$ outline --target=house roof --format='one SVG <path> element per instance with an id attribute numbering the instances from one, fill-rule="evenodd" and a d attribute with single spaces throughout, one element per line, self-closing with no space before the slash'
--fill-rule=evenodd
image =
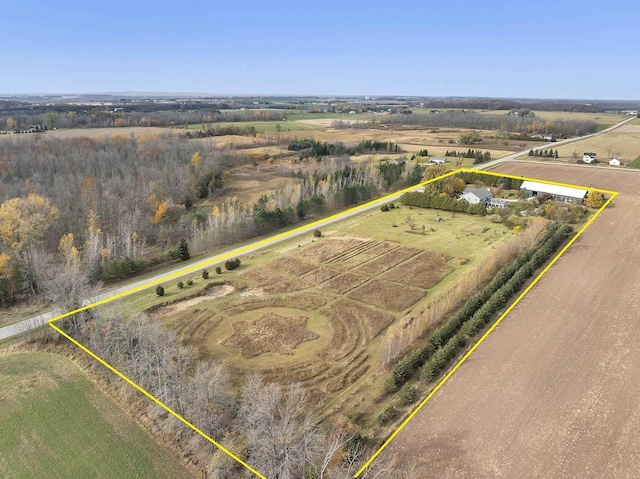
<path id="1" fill-rule="evenodd" d="M 569 187 L 529 181 L 524 181 L 521 186 L 521 189 L 554 195 L 563 196 L 582 199 L 586 196 L 587 190 Z"/>
<path id="2" fill-rule="evenodd" d="M 492 197 L 492 194 L 488 189 L 484 188 L 465 188 L 464 192 L 463 190 L 463 195 L 469 194 L 473 194 L 481 200 L 483 200 Z"/>

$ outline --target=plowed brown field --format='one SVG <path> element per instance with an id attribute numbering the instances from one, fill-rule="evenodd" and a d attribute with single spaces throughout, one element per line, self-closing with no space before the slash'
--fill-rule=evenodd
<path id="1" fill-rule="evenodd" d="M 418 463 L 423 477 L 523 478 L 534 477 L 640 477 L 640 241 L 640 173 L 561 166 L 508 163 L 500 166 L 497 171 L 519 175 L 616 190 L 621 193 L 535 287 L 389 445 L 382 455 L 387 459 L 397 454 L 402 463 Z"/>

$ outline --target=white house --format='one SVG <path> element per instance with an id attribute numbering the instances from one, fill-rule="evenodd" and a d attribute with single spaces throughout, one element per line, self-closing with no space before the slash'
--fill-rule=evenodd
<path id="1" fill-rule="evenodd" d="M 621 163 L 619 159 L 618 158 L 614 158 L 609 161 L 609 165 L 616 166 L 621 166 Z"/>
<path id="2" fill-rule="evenodd" d="M 541 195 L 550 195 L 553 200 L 569 203 L 582 203 L 587 194 L 587 190 L 550 184 L 534 182 L 532 181 L 524 181 L 521 186 L 521 190 L 523 191 L 525 198 L 530 198 L 537 197 Z"/>
<path id="3" fill-rule="evenodd" d="M 492 198 L 492 194 L 489 188 L 465 188 L 465 189 L 459 199 L 464 200 L 473 205 L 481 203 L 485 203 Z"/>
<path id="4" fill-rule="evenodd" d="M 596 153 L 590 152 L 584 152 L 583 155 L 583 162 L 589 164 L 596 160 Z"/>
<path id="5" fill-rule="evenodd" d="M 436 164 L 443 164 L 447 161 L 445 157 L 432 157 L 429 159 L 429 163 Z"/>

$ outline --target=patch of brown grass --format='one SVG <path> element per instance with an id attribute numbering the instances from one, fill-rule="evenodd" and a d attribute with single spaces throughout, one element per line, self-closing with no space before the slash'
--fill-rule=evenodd
<path id="1" fill-rule="evenodd" d="M 300 278 L 295 279 L 288 276 L 275 270 L 258 267 L 253 267 L 239 274 L 240 276 L 252 282 L 254 286 L 262 289 L 267 293 L 271 293 L 292 292 L 307 288 L 312 285 L 307 283 Z"/>
<path id="2" fill-rule="evenodd" d="M 380 279 L 402 283 L 406 285 L 414 286 L 425 289 L 429 289 L 435 285 L 451 272 L 454 269 L 446 263 L 447 259 L 443 254 L 427 251 L 423 251 L 414 258 L 399 265 L 391 269 L 380 276 Z"/>
<path id="3" fill-rule="evenodd" d="M 300 254 L 302 256 L 313 261 L 322 262 L 326 261 L 337 255 L 343 254 L 349 250 L 360 245 L 367 240 L 363 238 L 353 237 L 349 237 L 345 238 L 328 238 L 320 239 L 317 243 L 310 247 L 304 248 Z"/>
<path id="4" fill-rule="evenodd" d="M 221 344 L 238 348 L 244 359 L 271 352 L 283 355 L 290 355 L 294 354 L 296 346 L 302 342 L 317 339 L 318 335 L 306 329 L 307 318 L 303 316 L 291 317 L 286 317 L 275 313 L 269 312 L 254 321 L 238 321 L 233 323 L 233 334 L 221 342 Z"/>
<path id="5" fill-rule="evenodd" d="M 422 250 L 406 247 L 401 247 L 393 250 L 388 253 L 370 261 L 355 269 L 355 272 L 372 276 L 376 276 L 384 272 L 402 262 L 420 253 Z"/>
<path id="6" fill-rule="evenodd" d="M 312 270 L 317 267 L 312 263 L 296 257 L 290 256 L 286 256 L 277 259 L 268 264 L 269 267 L 277 271 L 281 271 L 292 275 L 299 276 Z"/>
<path id="7" fill-rule="evenodd" d="M 385 309 L 393 311 L 403 311 L 425 296 L 426 292 L 421 289 L 377 279 L 373 279 L 346 295 L 353 299 Z"/>
<path id="8" fill-rule="evenodd" d="M 329 290 L 338 294 L 343 294 L 366 282 L 369 278 L 365 276 L 347 272 L 337 276 L 335 276 L 322 284 L 322 288 Z"/>
<path id="9" fill-rule="evenodd" d="M 296 292 L 279 296 L 266 298 L 260 297 L 248 297 L 238 300 L 232 301 L 224 305 L 220 308 L 223 313 L 229 316 L 241 314 L 248 311 L 252 311 L 264 308 L 290 308 L 293 306 L 297 309 L 308 311 L 318 309 L 330 301 L 332 297 L 322 293 L 316 292 L 308 292 Z"/>
<path id="10" fill-rule="evenodd" d="M 313 270 L 300 276 L 307 281 L 311 282 L 315 284 L 319 284 L 324 282 L 340 273 L 339 272 L 326 268 L 322 267 Z"/>

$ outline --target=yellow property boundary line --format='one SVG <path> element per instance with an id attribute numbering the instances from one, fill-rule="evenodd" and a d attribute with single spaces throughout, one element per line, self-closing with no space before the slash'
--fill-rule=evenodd
<path id="1" fill-rule="evenodd" d="M 397 196 L 433 182 L 438 181 L 461 172 L 469 172 L 523 180 L 530 179 L 538 182 L 602 192 L 611 195 L 605 203 L 579 231 L 561 251 L 492 326 L 460 360 L 405 420 L 355 475 L 356 479 L 371 464 L 393 439 L 452 375 L 466 359 L 504 318 L 541 277 L 573 243 L 615 197 L 618 192 L 516 176 L 466 168 L 461 168 L 435 178 L 384 196 L 347 210 L 302 226 L 218 255 L 209 261 L 201 262 L 183 270 L 143 284 L 54 317 L 48 321 L 48 325 L 58 333 L 133 387 L 188 427 L 261 479 L 268 479 L 259 472 L 205 433 L 178 413 L 151 394 L 117 369 L 59 328 L 53 323 L 75 314 L 135 293 L 169 280 L 174 279 L 221 262 L 250 250 L 258 249 L 312 230 L 329 222 L 333 222 L 395 199 Z"/>

